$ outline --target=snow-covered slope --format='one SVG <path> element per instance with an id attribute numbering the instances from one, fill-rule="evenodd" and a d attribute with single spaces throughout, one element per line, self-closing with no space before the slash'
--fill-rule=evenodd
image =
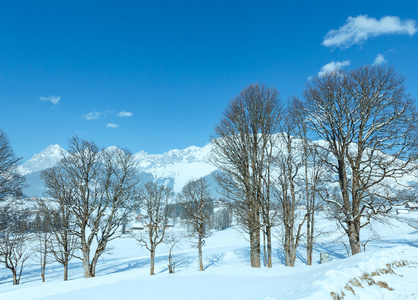
<path id="1" fill-rule="evenodd" d="M 180 192 L 183 187 L 189 180 L 207 176 L 217 169 L 209 162 L 211 147 L 209 144 L 203 147 L 198 147 L 192 146 L 185 149 L 178 150 L 178 149 L 171 150 L 163 154 L 148 154 L 143 151 L 133 154 L 139 166 L 138 170 L 141 174 L 141 178 L 152 178 L 160 183 L 164 183 L 172 187 L 175 192 Z M 29 196 L 41 196 L 40 193 L 45 191 L 44 187 L 38 185 L 42 182 L 39 180 L 40 171 L 53 166 L 58 163 L 65 151 L 58 145 L 51 145 L 39 154 L 35 154 L 31 159 L 19 167 L 19 172 L 27 178 L 28 187 L 24 192 Z M 113 146 L 106 149 L 117 148 Z"/>
<path id="2" fill-rule="evenodd" d="M 307 299 L 311 300 L 342 299 L 417 299 L 418 289 L 416 282 L 418 271 L 418 256 L 416 245 L 417 231 L 409 226 L 394 219 L 389 218 L 385 224 L 373 224 L 373 228 L 382 238 L 368 242 L 366 251 L 348 258 L 341 240 L 336 241 L 333 237 L 324 235 L 315 245 L 312 266 L 306 266 L 306 248 L 300 244 L 295 267 L 284 267 L 284 254 L 280 232 L 275 229 L 272 243 L 273 251 L 273 268 L 251 268 L 249 258 L 249 244 L 242 234 L 232 228 L 215 233 L 206 240 L 203 250 L 204 271 L 198 271 L 198 253 L 189 240 L 182 238 L 172 252 L 175 265 L 175 273 L 170 275 L 167 268 L 169 245 L 162 243 L 157 247 L 155 262 L 155 275 L 149 276 L 149 251 L 144 247 L 140 247 L 135 239 L 127 235 L 123 238 L 110 241 L 111 253 L 105 253 L 98 263 L 95 278 L 84 279 L 82 262 L 73 258 L 69 263 L 69 281 L 63 282 L 63 267 L 56 262 L 46 265 L 46 282 L 42 282 L 39 269 L 39 261 L 35 255 L 25 263 L 20 286 L 12 286 L 12 272 L 4 267 L 0 268 L 0 300 L 61 299 L 76 300 L 93 299 L 109 300 L 124 299 L 223 300 L 240 299 L 263 300 L 290 300 Z M 336 230 L 335 223 L 329 220 L 325 214 L 319 213 L 315 219 L 332 231 Z M 331 259 L 328 263 L 320 264 L 320 254 L 327 251 Z M 179 234 L 184 233 L 185 228 L 177 226 L 170 231 Z"/>

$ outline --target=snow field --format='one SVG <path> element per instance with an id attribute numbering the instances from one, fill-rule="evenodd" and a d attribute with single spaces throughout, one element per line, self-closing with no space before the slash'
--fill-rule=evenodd
<path id="1" fill-rule="evenodd" d="M 156 275 L 149 276 L 149 253 L 130 237 L 122 238 L 112 242 L 112 255 L 107 254 L 98 262 L 96 278 L 84 279 L 81 262 L 77 260 L 71 260 L 68 282 L 62 281 L 62 267 L 58 264 L 47 265 L 46 282 L 41 282 L 39 267 L 34 259 L 28 263 L 23 272 L 21 284 L 17 286 L 11 285 L 11 272 L 3 267 L 0 268 L 0 299 L 23 299 L 152 299 L 251 299 L 270 300 L 293 299 L 332 299 L 331 293 L 339 294 L 344 293 L 344 299 L 409 299 L 418 298 L 418 288 L 415 282 L 418 274 L 418 231 L 395 219 L 390 219 L 388 224 L 373 223 L 373 228 L 382 238 L 370 241 L 366 248 L 366 252 L 347 258 L 344 245 L 335 239 L 339 234 L 336 230 L 335 223 L 322 216 L 317 219 L 319 228 L 327 229 L 328 233 L 320 237 L 314 251 L 314 261 L 312 266 L 305 266 L 306 250 L 302 245 L 299 249 L 298 257 L 295 268 L 283 266 L 284 258 L 280 243 L 280 236 L 275 235 L 273 254 L 273 269 L 264 268 L 256 269 L 250 267 L 248 243 L 239 232 L 232 228 L 214 233 L 207 241 L 203 250 L 205 271 L 201 272 L 197 271 L 197 250 L 190 247 L 190 243 L 184 241 L 174 250 L 175 274 L 168 274 L 168 245 L 159 245 L 157 249 L 156 266 Z M 381 281 L 386 283 L 392 290 L 380 287 L 376 284 L 369 285 L 361 276 L 389 268 L 386 264 L 393 265 L 404 261 L 408 264 L 393 267 L 394 273 L 381 272 L 372 277 L 375 282 Z M 319 264 L 320 252 L 329 252 L 331 261 L 326 264 Z M 361 286 L 356 286 L 353 279 L 357 279 Z M 370 233 L 364 232 L 364 238 Z"/>

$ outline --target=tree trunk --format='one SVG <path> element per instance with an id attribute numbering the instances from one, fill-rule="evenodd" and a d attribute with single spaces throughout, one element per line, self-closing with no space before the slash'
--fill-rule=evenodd
<path id="1" fill-rule="evenodd" d="M 311 225 L 312 227 L 311 221 L 312 217 L 312 213 L 308 212 L 309 214 L 307 220 L 307 265 L 312 265 L 312 257 L 313 247 L 312 242 L 313 237 L 311 235 Z"/>
<path id="2" fill-rule="evenodd" d="M 154 275 L 154 266 L 155 254 L 155 250 L 153 247 L 150 252 L 150 275 Z"/>
<path id="3" fill-rule="evenodd" d="M 267 265 L 267 259 L 266 244 L 266 234 L 263 230 L 262 236 L 263 234 L 263 255 L 264 267 L 268 266 Z"/>
<path id="4" fill-rule="evenodd" d="M 169 255 L 169 264 L 168 266 L 169 270 L 169 274 L 170 274 L 174 273 L 175 266 L 172 260 L 172 253 L 170 248 Z"/>
<path id="5" fill-rule="evenodd" d="M 43 258 L 41 266 L 41 272 L 42 282 L 45 282 L 45 278 L 46 262 L 46 251 L 47 251 L 45 247 L 45 253 L 43 254 Z"/>
<path id="6" fill-rule="evenodd" d="M 348 182 L 347 175 L 344 162 L 339 161 L 338 169 L 339 175 L 339 182 L 341 190 L 345 212 L 350 212 L 351 216 L 355 216 L 358 212 L 358 208 L 357 199 L 354 198 L 352 199 L 353 203 L 350 202 L 348 187 Z M 348 233 L 347 231 L 348 235 L 352 256 L 361 252 L 360 237 L 360 218 L 355 218 L 357 219 L 347 221 Z M 357 180 L 354 177 L 353 180 Z"/>
<path id="7" fill-rule="evenodd" d="M 309 238 L 307 245 L 307 265 L 312 265 L 312 257 L 313 249 L 311 239 Z"/>
<path id="8" fill-rule="evenodd" d="M 285 246 L 286 262 L 286 266 L 289 266 L 294 267 L 295 265 L 296 256 L 297 246 L 295 246 L 295 239 L 293 233 L 293 225 L 289 225 L 291 226 L 285 226 Z"/>
<path id="9" fill-rule="evenodd" d="M 361 253 L 361 248 L 359 232 L 360 225 L 360 221 L 354 220 L 348 224 L 348 233 L 352 256 L 356 254 Z"/>
<path id="10" fill-rule="evenodd" d="M 253 220 L 252 229 L 250 235 L 251 258 L 251 266 L 254 267 L 260 268 L 261 260 L 260 262 L 261 256 L 261 244 L 260 227 L 260 223 L 259 206 L 257 205 L 256 204 L 253 214 L 254 219 Z"/>
<path id="11" fill-rule="evenodd" d="M 95 270 L 99 257 L 99 255 L 95 255 L 92 260 L 92 261 L 90 265 L 90 277 L 95 277 Z"/>
<path id="12" fill-rule="evenodd" d="M 295 251 L 293 245 L 293 232 L 288 227 L 287 230 L 286 234 L 287 240 L 285 240 L 285 244 L 286 260 L 286 266 L 289 266 L 294 267 L 294 259 L 295 255 L 294 253 Z"/>
<path id="13" fill-rule="evenodd" d="M 198 243 L 198 248 L 199 264 L 199 271 L 203 271 L 204 270 L 203 266 L 202 249 L 202 241 L 200 237 Z"/>
<path id="14" fill-rule="evenodd" d="M 89 261 L 88 261 L 84 259 L 83 262 L 84 278 L 89 278 L 91 277 L 90 270 L 90 266 Z"/>
<path id="15" fill-rule="evenodd" d="M 292 250 L 291 248 L 290 257 L 290 266 L 293 267 L 295 266 L 296 255 L 296 251 L 297 251 L 294 247 Z"/>
<path id="16" fill-rule="evenodd" d="M 311 218 L 311 223 L 310 240 L 310 259 L 312 265 L 313 248 L 314 244 L 315 222 L 315 208 L 314 208 L 313 208 Z M 315 206 L 315 201 L 313 198 L 313 204 L 312 202 L 313 207 L 316 207 Z"/>
<path id="17" fill-rule="evenodd" d="M 314 241 L 315 223 L 315 198 L 316 184 L 315 182 L 313 192 L 311 196 L 312 198 L 311 197 L 310 209 L 307 221 L 308 221 L 307 230 L 307 265 L 312 265 L 312 261 Z"/>
<path id="18" fill-rule="evenodd" d="M 68 260 L 66 257 L 64 264 L 64 281 L 67 281 L 68 279 Z"/>
<path id="19" fill-rule="evenodd" d="M 288 226 L 286 224 L 284 225 L 285 229 L 285 239 L 284 243 L 285 257 L 285 264 L 286 266 L 290 266 L 290 239 Z"/>
<path id="20" fill-rule="evenodd" d="M 267 242 L 267 255 L 268 259 L 267 264 L 268 268 L 272 268 L 272 250 L 271 233 L 271 228 L 270 226 L 266 228 Z"/>
<path id="21" fill-rule="evenodd" d="M 258 268 L 260 267 L 260 236 L 259 229 L 257 226 L 257 230 L 252 230 L 250 233 L 250 251 L 251 263 L 251 267 L 255 267 Z"/>
<path id="22" fill-rule="evenodd" d="M 17 278 L 16 269 L 12 269 L 13 279 L 13 285 L 17 285 L 19 284 L 19 280 Z"/>
<path id="23" fill-rule="evenodd" d="M 91 276 L 90 267 L 89 256 L 87 252 L 86 254 L 84 250 L 83 253 L 83 262 L 84 278 L 89 278 L 93 276 Z"/>
<path id="24" fill-rule="evenodd" d="M 86 241 L 85 236 L 86 235 L 85 228 L 81 228 L 81 248 L 83 255 L 83 262 L 84 278 L 88 278 L 93 277 L 95 276 L 91 276 L 91 272 L 90 267 L 91 269 L 90 262 L 90 250 L 89 246 Z"/>

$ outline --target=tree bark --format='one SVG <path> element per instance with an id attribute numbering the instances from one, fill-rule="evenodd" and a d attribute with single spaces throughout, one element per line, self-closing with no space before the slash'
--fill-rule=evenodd
<path id="1" fill-rule="evenodd" d="M 199 239 L 198 243 L 198 247 L 199 263 L 199 271 L 203 271 L 204 270 L 203 265 L 202 248 L 202 241 L 203 240 Z"/>
<path id="2" fill-rule="evenodd" d="M 46 251 L 42 254 L 43 256 L 43 258 L 41 268 L 41 272 L 42 282 L 45 282 L 45 278 L 46 264 L 47 257 L 46 253 L 47 249 L 46 246 L 47 248 L 46 244 L 44 250 Z"/>
<path id="3" fill-rule="evenodd" d="M 267 227 L 266 229 L 267 241 L 267 255 L 268 259 L 267 264 L 268 268 L 272 268 L 272 251 L 271 234 L 271 227 Z"/>
<path id="4" fill-rule="evenodd" d="M 16 270 L 14 269 L 12 269 L 13 279 L 13 285 L 18 285 L 19 283 L 18 279 L 17 278 Z"/>
<path id="5" fill-rule="evenodd" d="M 150 254 L 150 275 L 154 275 L 154 269 L 155 253 L 155 249 L 151 249 Z"/>
<path id="6" fill-rule="evenodd" d="M 293 253 L 294 251 L 293 246 L 294 242 L 293 231 L 293 225 L 287 224 L 285 226 L 285 247 L 286 262 L 286 266 L 294 266 Z"/>
<path id="7" fill-rule="evenodd" d="M 307 265 L 312 265 L 313 244 L 314 224 L 314 212 L 312 211 L 309 215 L 307 219 Z"/>
<path id="8" fill-rule="evenodd" d="M 89 253 L 85 250 L 83 250 L 83 262 L 84 278 L 88 278 L 93 277 L 95 276 L 91 276 L 90 264 L 89 260 Z"/>
<path id="9" fill-rule="evenodd" d="M 251 267 L 254 267 L 259 268 L 260 266 L 260 231 L 258 227 L 258 225 L 256 229 L 255 227 L 250 233 L 250 251 L 251 263 Z"/>
<path id="10" fill-rule="evenodd" d="M 348 223 L 348 234 L 352 255 L 356 254 L 361 253 L 360 235 L 360 229 L 359 231 L 360 225 L 360 221 L 355 220 L 353 221 Z"/>
<path id="11" fill-rule="evenodd" d="M 311 218 L 312 217 L 308 216 L 307 223 L 307 265 L 312 265 L 312 251 L 311 238 L 310 234 L 311 228 Z"/>
<path id="12" fill-rule="evenodd" d="M 96 253 L 91 262 L 90 267 L 90 277 L 95 277 L 95 272 L 98 260 L 100 256 L 100 254 L 98 253 Z"/>
<path id="13" fill-rule="evenodd" d="M 67 281 L 68 279 L 68 261 L 67 259 L 64 263 L 64 281 Z"/>
<path id="14" fill-rule="evenodd" d="M 267 258 L 266 243 L 266 234 L 267 233 L 263 232 L 263 255 L 264 267 L 268 266 L 267 265 Z"/>

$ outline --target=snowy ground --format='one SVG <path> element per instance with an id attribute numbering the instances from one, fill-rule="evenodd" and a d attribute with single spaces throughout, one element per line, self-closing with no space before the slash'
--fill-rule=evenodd
<path id="1" fill-rule="evenodd" d="M 25 266 L 20 286 L 12 286 L 11 272 L 3 267 L 0 268 L 0 299 L 63 299 L 175 299 L 263 299 L 267 300 L 280 299 L 332 299 L 331 293 L 340 296 L 344 295 L 344 299 L 418 299 L 418 287 L 416 280 L 418 273 L 418 231 L 401 220 L 390 218 L 390 225 L 374 223 L 373 228 L 381 238 L 372 240 L 367 245 L 366 252 L 347 258 L 345 247 L 342 242 L 336 240 L 338 235 L 332 222 L 324 218 L 318 218 L 318 226 L 329 233 L 319 239 L 314 252 L 314 265 L 306 266 L 305 249 L 301 246 L 295 268 L 283 266 L 284 257 L 278 239 L 274 244 L 273 269 L 264 268 L 256 269 L 249 267 L 249 253 L 248 242 L 234 229 L 217 232 L 208 239 L 203 251 L 205 267 L 205 271 L 201 272 L 197 271 L 197 251 L 184 241 L 175 251 L 176 270 L 175 274 L 168 274 L 167 265 L 167 245 L 162 245 L 157 249 L 156 268 L 156 275 L 149 276 L 149 260 L 147 251 L 138 246 L 135 240 L 128 238 L 116 240 L 113 244 L 112 255 L 106 255 L 98 262 L 96 278 L 83 279 L 81 261 L 72 260 L 70 269 L 68 282 L 62 282 L 62 267 L 57 264 L 48 265 L 45 284 L 41 282 L 39 267 L 34 261 Z M 328 264 L 319 264 L 320 252 L 329 252 L 331 260 Z M 364 239 L 373 234 L 365 233 Z"/>

